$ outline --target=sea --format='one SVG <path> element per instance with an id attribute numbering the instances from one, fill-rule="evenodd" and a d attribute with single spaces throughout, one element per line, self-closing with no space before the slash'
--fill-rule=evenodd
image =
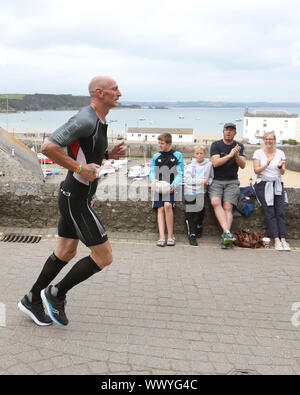
<path id="1" fill-rule="evenodd" d="M 197 107 L 183 108 L 172 108 L 160 109 L 141 108 L 137 109 L 129 108 L 116 108 L 111 110 L 106 119 L 109 126 L 108 129 L 110 133 L 124 135 L 129 127 L 165 128 L 193 128 L 196 136 L 219 136 L 222 132 L 222 126 L 227 122 L 234 122 L 237 126 L 237 137 L 243 137 L 243 119 L 245 108 L 201 108 Z M 51 133 L 73 116 L 78 111 L 33 111 L 35 112 L 3 113 L 0 114 L 0 126 L 10 132 L 19 131 L 25 131 L 45 133 Z M 287 108 L 253 108 L 249 107 L 249 112 L 256 110 L 279 110 L 300 115 L 300 108 L 295 107 Z"/>

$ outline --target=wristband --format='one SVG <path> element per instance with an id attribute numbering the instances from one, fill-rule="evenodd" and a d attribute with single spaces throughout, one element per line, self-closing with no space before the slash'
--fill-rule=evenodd
<path id="1" fill-rule="evenodd" d="M 82 168 L 82 163 L 80 163 L 75 171 L 77 175 L 78 174 L 81 172 Z"/>

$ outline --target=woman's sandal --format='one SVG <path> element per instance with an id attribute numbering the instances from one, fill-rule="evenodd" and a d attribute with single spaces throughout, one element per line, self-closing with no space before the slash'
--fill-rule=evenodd
<path id="1" fill-rule="evenodd" d="M 166 240 L 164 239 L 159 239 L 156 243 L 157 246 L 160 247 L 165 247 Z"/>
<path id="2" fill-rule="evenodd" d="M 170 246 L 175 246 L 176 242 L 175 243 L 175 238 L 168 238 L 167 240 L 167 244 L 165 245 Z"/>

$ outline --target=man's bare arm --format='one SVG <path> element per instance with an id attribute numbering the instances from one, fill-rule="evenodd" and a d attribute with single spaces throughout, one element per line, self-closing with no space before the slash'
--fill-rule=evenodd
<path id="1" fill-rule="evenodd" d="M 42 147 L 42 153 L 51 159 L 56 163 L 61 166 L 71 171 L 76 172 L 80 163 L 75 160 L 68 155 L 63 147 L 53 143 L 47 139 L 46 139 Z M 80 173 L 82 177 L 89 181 L 94 181 L 97 176 L 100 166 L 94 163 L 84 165 L 83 163 Z"/>

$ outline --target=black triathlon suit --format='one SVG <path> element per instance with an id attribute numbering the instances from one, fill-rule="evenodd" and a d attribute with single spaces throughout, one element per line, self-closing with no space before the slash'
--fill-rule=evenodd
<path id="1" fill-rule="evenodd" d="M 59 208 L 61 215 L 58 226 L 58 236 L 73 239 L 79 239 L 87 246 L 92 246 L 104 243 L 108 238 L 104 226 L 92 208 L 90 203 L 96 191 L 98 182 L 97 178 L 92 182 L 87 181 L 81 175 L 71 171 L 68 171 L 66 178 L 61 184 L 58 198 Z M 94 163 L 101 166 L 107 147 L 107 124 L 103 124 L 99 119 L 92 107 L 88 106 L 81 110 L 66 123 L 57 129 L 49 138 L 51 142 L 62 147 L 67 147 L 67 152 L 70 157 L 83 164 Z"/>

